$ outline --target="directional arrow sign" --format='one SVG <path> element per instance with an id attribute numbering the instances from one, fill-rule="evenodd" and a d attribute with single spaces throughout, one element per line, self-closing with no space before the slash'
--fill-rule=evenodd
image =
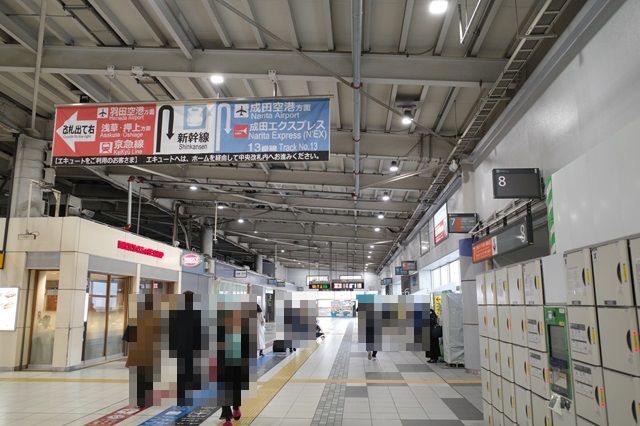
<path id="1" fill-rule="evenodd" d="M 75 146 L 76 142 L 94 142 L 96 135 L 96 128 L 97 120 L 78 120 L 76 112 L 65 121 L 62 126 L 58 128 L 57 133 L 72 151 L 76 151 Z"/>

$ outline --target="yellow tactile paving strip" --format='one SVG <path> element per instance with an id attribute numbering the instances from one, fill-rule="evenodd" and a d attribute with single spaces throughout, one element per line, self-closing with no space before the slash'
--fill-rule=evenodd
<path id="1" fill-rule="evenodd" d="M 293 379 L 290 383 L 312 383 L 335 384 L 386 384 L 390 385 L 399 384 L 441 384 L 458 385 L 481 384 L 481 380 L 460 380 L 456 379 L 452 380 L 436 379 L 413 380 L 413 379 L 390 380 L 376 379 L 298 379 Z"/>
<path id="2" fill-rule="evenodd" d="M 108 383 L 125 384 L 129 382 L 128 379 L 114 379 L 92 378 L 66 378 L 44 377 L 9 377 L 7 378 L 0 378 L 0 382 L 48 382 L 61 383 L 65 382 L 72 383 Z"/>

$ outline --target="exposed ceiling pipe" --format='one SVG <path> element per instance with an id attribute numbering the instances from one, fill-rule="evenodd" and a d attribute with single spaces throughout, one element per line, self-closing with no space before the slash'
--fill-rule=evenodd
<path id="1" fill-rule="evenodd" d="M 38 93 L 40 81 L 41 66 L 44 38 L 46 16 L 47 2 L 42 0 L 41 5 L 38 33 L 35 74 L 34 79 L 34 85 L 32 109 L 31 122 L 30 129 L 36 133 L 36 114 L 38 97 Z"/>
<path id="2" fill-rule="evenodd" d="M 360 91 L 361 87 L 360 64 L 362 40 L 362 0 L 352 0 L 352 53 L 353 75 L 353 81 L 352 86 L 354 90 L 353 95 L 353 123 L 354 159 L 354 175 L 355 181 L 353 197 L 357 202 L 360 192 L 360 144 L 361 100 L 361 95 Z"/>

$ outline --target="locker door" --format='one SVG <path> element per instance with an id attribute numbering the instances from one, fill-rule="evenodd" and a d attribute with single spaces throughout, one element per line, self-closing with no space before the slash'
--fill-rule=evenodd
<path id="1" fill-rule="evenodd" d="M 523 347 L 513 345 L 512 347 L 514 363 L 514 375 L 515 383 L 524 388 L 529 390 L 531 385 L 530 382 L 531 382 L 528 349 Z"/>
<path id="2" fill-rule="evenodd" d="M 495 305 L 486 305 L 487 317 L 487 337 L 497 340 L 499 339 L 499 326 L 497 306 Z"/>
<path id="3" fill-rule="evenodd" d="M 553 426 L 551 412 L 548 406 L 548 400 L 542 398 L 532 393 L 533 421 L 534 426 Z"/>
<path id="4" fill-rule="evenodd" d="M 504 426 L 504 421 L 503 414 L 495 407 L 493 407 L 493 411 L 492 415 L 493 419 L 493 425 L 496 426 Z"/>
<path id="5" fill-rule="evenodd" d="M 565 266 L 568 290 L 567 299 L 567 305 L 595 305 L 595 297 L 593 281 L 593 276 L 591 262 L 591 253 L 590 249 L 584 249 L 579 251 L 568 253 L 564 255 Z"/>
<path id="6" fill-rule="evenodd" d="M 629 241 L 631 259 L 630 259 L 632 267 L 634 280 L 634 288 L 636 304 L 640 306 L 640 238 Z"/>
<path id="7" fill-rule="evenodd" d="M 628 253 L 628 243 L 626 239 L 621 241 L 592 249 L 592 259 L 594 280 L 597 305 L 606 306 L 633 306 L 634 303 L 630 265 Z"/>
<path id="8" fill-rule="evenodd" d="M 480 347 L 481 363 L 481 367 L 488 370 L 490 369 L 490 360 L 489 339 L 485 337 L 480 337 Z"/>
<path id="9" fill-rule="evenodd" d="M 599 425 L 603 426 L 607 425 L 606 403 L 604 383 L 602 368 L 589 365 L 573 361 L 573 375 L 574 403 L 577 415 L 587 419 Z"/>
<path id="10" fill-rule="evenodd" d="M 523 265 L 523 272 L 525 292 L 525 303 L 528 305 L 543 305 L 544 303 L 543 289 L 542 270 L 541 262 L 538 258 L 537 260 L 527 263 Z"/>
<path id="11" fill-rule="evenodd" d="M 500 376 L 492 373 L 491 376 L 492 403 L 493 407 L 498 409 L 498 411 L 502 412 L 502 380 Z"/>
<path id="12" fill-rule="evenodd" d="M 640 345 L 638 333 L 638 328 L 636 308 L 618 308 L 598 307 L 599 333 L 601 341 L 602 361 L 603 366 L 610 369 L 633 375 L 640 376 Z"/>
<path id="13" fill-rule="evenodd" d="M 543 306 L 526 306 L 527 330 L 527 346 L 532 349 L 542 352 L 547 352 L 546 335 L 545 331 Z"/>
<path id="14" fill-rule="evenodd" d="M 501 375 L 501 365 L 500 346 L 500 342 L 496 340 L 489 339 L 489 343 L 490 357 L 489 361 L 490 365 L 490 370 L 497 375 Z"/>
<path id="15" fill-rule="evenodd" d="M 507 269 L 508 280 L 509 284 L 509 297 L 511 305 L 523 305 L 525 302 L 524 291 L 524 287 L 523 270 L 522 265 L 516 265 Z"/>
<path id="16" fill-rule="evenodd" d="M 509 287 L 507 269 L 503 268 L 495 271 L 495 276 L 497 296 L 497 305 L 509 305 Z"/>
<path id="17" fill-rule="evenodd" d="M 520 426 L 533 426 L 533 413 L 531 395 L 530 391 L 516 385 L 516 413 L 517 421 Z"/>
<path id="18" fill-rule="evenodd" d="M 576 420 L 576 426 L 594 426 L 594 425 L 594 424 L 578 416 Z M 597 425 L 595 425 L 595 426 L 599 426 Z"/>
<path id="19" fill-rule="evenodd" d="M 480 305 L 485 305 L 486 303 L 485 279 L 485 274 L 483 273 L 476 276 L 476 282 L 477 304 Z"/>
<path id="20" fill-rule="evenodd" d="M 489 370 L 481 369 L 482 392 L 482 396 L 484 400 L 490 403 L 492 395 L 491 386 L 491 373 Z"/>
<path id="21" fill-rule="evenodd" d="M 485 424 L 489 426 L 493 426 L 493 409 L 491 405 L 487 402 L 483 400 L 483 417 Z"/>
<path id="22" fill-rule="evenodd" d="M 511 331 L 512 343 L 515 344 L 526 347 L 528 345 L 527 338 L 527 331 L 526 310 L 525 306 L 511 306 L 511 314 L 512 322 Z"/>
<path id="23" fill-rule="evenodd" d="M 640 378 L 635 377 L 619 373 L 604 369 L 604 380 L 607 397 L 607 412 L 608 422 L 610 426 L 625 425 L 634 425 L 638 424 L 640 415 Z"/>
<path id="24" fill-rule="evenodd" d="M 512 341 L 512 334 L 511 330 L 512 326 L 511 313 L 510 306 L 497 306 L 498 312 L 499 334 L 500 341 L 511 343 Z"/>
<path id="25" fill-rule="evenodd" d="M 502 380 L 503 402 L 503 411 L 504 415 L 512 421 L 516 421 L 516 405 L 515 384 L 503 378 Z"/>
<path id="26" fill-rule="evenodd" d="M 572 359 L 579 361 L 588 363 L 597 366 L 601 365 L 598 325 L 597 318 L 596 307 L 568 307 L 569 334 Z"/>
<path id="27" fill-rule="evenodd" d="M 479 332 L 480 336 L 488 337 L 488 331 L 489 321 L 487 311 L 487 307 L 483 305 L 479 306 L 478 307 L 478 314 L 479 328 Z"/>
<path id="28" fill-rule="evenodd" d="M 495 305 L 497 302 L 497 293 L 495 277 L 495 271 L 491 271 L 486 273 L 485 274 L 485 290 L 486 296 L 485 300 L 487 305 Z"/>
<path id="29" fill-rule="evenodd" d="M 529 365 L 530 369 L 531 391 L 536 394 L 547 399 L 550 397 L 549 373 L 547 355 L 546 353 L 539 352 L 529 349 Z"/>
<path id="30" fill-rule="evenodd" d="M 553 426 L 576 426 L 575 404 L 572 404 L 568 410 L 562 410 L 562 414 L 557 413 L 552 411 L 552 420 Z"/>
<path id="31" fill-rule="evenodd" d="M 508 343 L 501 342 L 500 345 L 501 367 L 501 376 L 511 382 L 515 382 L 514 369 L 514 361 L 513 356 L 512 345 Z"/>

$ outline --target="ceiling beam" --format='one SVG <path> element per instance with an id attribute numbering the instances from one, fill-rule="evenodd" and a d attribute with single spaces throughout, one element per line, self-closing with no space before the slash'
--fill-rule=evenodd
<path id="1" fill-rule="evenodd" d="M 300 49 L 300 44 L 296 29 L 295 23 L 291 7 L 291 0 L 282 0 L 283 4 L 284 12 L 284 18 L 287 22 L 289 26 L 290 39 L 291 43 L 296 49 Z"/>
<path id="2" fill-rule="evenodd" d="M 331 0 L 321 0 L 324 13 L 324 23 L 325 31 L 327 46 L 327 51 L 334 51 L 335 47 L 333 33 L 332 23 Z"/>
<path id="3" fill-rule="evenodd" d="M 21 45 L 34 55 L 37 50 L 37 40 L 24 26 L 19 24 L 4 13 L 0 12 L 0 28 L 14 39 Z"/>
<path id="4" fill-rule="evenodd" d="M 373 4 L 374 4 L 373 0 L 364 0 L 363 8 L 364 12 L 363 29 L 363 42 L 362 51 L 366 53 L 371 51 L 371 34 L 372 18 L 373 12 L 372 14 Z"/>
<path id="5" fill-rule="evenodd" d="M 136 43 L 132 35 L 110 8 L 105 0 L 88 0 L 91 5 L 105 21 L 118 35 L 127 45 L 132 46 Z"/>
<path id="6" fill-rule="evenodd" d="M 391 88 L 389 99 L 389 105 L 390 105 L 395 108 L 396 98 L 397 94 L 398 86 L 397 84 L 393 84 Z M 385 128 L 385 133 L 389 133 L 391 129 L 392 120 L 394 116 L 394 114 L 392 110 L 391 109 L 387 111 L 387 114 Z"/>
<path id="7" fill-rule="evenodd" d="M 144 24 L 147 28 L 152 37 L 157 44 L 161 46 L 165 46 L 167 44 L 161 31 L 157 24 L 151 18 L 141 3 L 144 0 L 131 0 L 131 4 L 133 5 L 141 19 L 137 21 Z"/>
<path id="8" fill-rule="evenodd" d="M 414 4 L 414 0 L 406 0 L 405 5 L 404 14 L 399 45 L 398 50 L 399 53 L 404 53 L 407 49 L 407 44 L 411 21 L 413 14 Z"/>
<path id="9" fill-rule="evenodd" d="M 45 23 L 47 30 L 66 45 L 71 45 L 75 42 L 65 29 L 55 21 L 52 19 L 46 19 Z M 26 10 L 30 13 L 35 14 L 39 12 L 40 8 L 40 4 L 34 0 L 17 0 L 23 7 Z"/>
<path id="10" fill-rule="evenodd" d="M 255 26 L 250 24 L 246 24 L 249 25 L 258 45 L 258 48 L 263 49 L 267 48 L 267 45 L 263 36 L 260 30 Z M 251 1 L 252 0 L 241 0 L 244 7 L 246 16 L 252 21 L 257 22 Z"/>
<path id="11" fill-rule="evenodd" d="M 339 85 L 337 81 L 333 84 L 332 88 L 333 94 L 333 108 L 334 106 L 336 113 L 337 121 L 334 126 L 338 129 L 342 129 L 342 125 L 340 109 Z"/>
<path id="12" fill-rule="evenodd" d="M 142 66 L 146 74 L 158 77 L 209 78 L 212 69 L 230 79 L 257 79 L 268 80 L 268 70 L 278 70 L 278 80 L 335 82 L 333 75 L 306 61 L 301 61 L 296 53 L 288 51 L 242 50 L 223 49 L 219 50 L 196 50 L 191 52 L 192 60 L 185 58 L 181 50 L 173 48 L 137 48 L 132 56 L 131 48 L 113 47 L 45 46 L 42 61 L 42 73 L 90 74 L 108 75 L 107 66 L 114 65 L 116 74 L 131 76 L 131 66 Z M 378 84 L 424 85 L 454 87 L 489 87 L 502 70 L 506 63 L 505 59 L 420 56 L 365 54 L 362 58 L 362 82 Z M 34 72 L 33 55 L 20 45 L 0 45 L 0 72 Z M 304 53 L 349 80 L 352 74 L 351 53 L 308 52 Z"/>
<path id="13" fill-rule="evenodd" d="M 184 30 L 166 2 L 166 0 L 150 0 L 147 3 L 155 12 L 165 28 L 169 33 L 180 49 L 185 57 L 189 59 L 193 59 L 192 51 L 194 50 L 194 46 Z"/>
<path id="14" fill-rule="evenodd" d="M 416 128 L 416 123 L 419 123 L 420 118 L 427 95 L 430 87 L 426 85 L 422 87 L 418 103 L 418 106 L 414 114 L 413 122 L 410 126 L 409 131 L 410 135 L 414 133 Z"/>
<path id="15" fill-rule="evenodd" d="M 229 48 L 233 47 L 233 43 L 226 28 L 220 18 L 219 13 L 216 8 L 214 0 L 201 0 L 202 4 L 206 11 L 209 18 L 213 24 L 225 48 Z"/>
<path id="16" fill-rule="evenodd" d="M 448 35 L 449 29 L 457 8 L 455 7 L 449 7 L 445 15 L 437 40 L 434 50 L 433 54 L 436 56 L 440 56 L 443 50 L 447 35 Z"/>
<path id="17" fill-rule="evenodd" d="M 110 102 L 111 98 L 107 92 L 96 82 L 89 76 L 85 75 L 62 74 L 62 76 L 77 87 L 91 98 L 96 102 Z"/>
<path id="18" fill-rule="evenodd" d="M 456 87 L 449 89 L 448 94 L 441 111 L 438 116 L 435 128 L 436 133 L 439 133 L 442 129 L 451 110 L 455 104 L 457 96 L 458 96 L 460 89 Z"/>
<path id="19" fill-rule="evenodd" d="M 279 224 L 271 222 L 258 222 L 255 224 L 240 224 L 235 221 L 220 225 L 222 230 L 246 233 L 250 233 L 254 231 L 258 231 L 257 237 L 263 237 L 268 239 L 275 238 L 283 240 L 300 241 L 305 241 L 310 239 L 316 241 L 340 241 L 359 244 L 374 244 L 381 241 L 385 241 L 395 238 L 396 233 L 383 228 L 380 232 L 375 232 L 371 227 L 352 227 L 346 228 L 341 226 L 319 225 L 315 226 L 315 229 L 309 225 L 303 227 L 298 224 Z"/>

